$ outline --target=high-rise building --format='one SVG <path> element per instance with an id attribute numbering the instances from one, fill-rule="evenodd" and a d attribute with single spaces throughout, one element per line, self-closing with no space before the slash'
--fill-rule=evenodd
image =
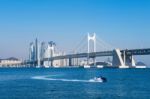
<path id="1" fill-rule="evenodd" d="M 35 61 L 35 46 L 33 42 L 30 43 L 29 54 L 29 60 L 31 61 Z"/>
<path id="2" fill-rule="evenodd" d="M 36 62 L 38 59 L 38 53 L 39 55 L 38 50 L 38 39 L 36 37 L 35 44 L 35 56 Z"/>
<path id="3" fill-rule="evenodd" d="M 65 54 L 56 50 L 56 46 L 55 42 L 51 41 L 47 43 L 43 42 L 42 41 L 41 46 L 39 46 L 38 41 L 39 40 L 35 39 L 35 43 L 31 42 L 33 43 L 30 43 L 30 50 L 29 57 L 30 61 L 34 61 L 35 62 L 35 66 L 38 67 L 42 67 L 39 65 L 43 65 L 44 67 L 48 67 L 52 66 L 56 67 L 57 66 L 63 66 L 67 65 L 66 63 L 66 59 L 58 60 L 53 60 L 55 61 L 50 60 L 44 61 L 45 58 L 49 58 L 57 56 L 63 55 Z"/>
<path id="4" fill-rule="evenodd" d="M 46 49 L 46 45 L 44 41 L 43 43 L 42 41 L 41 46 L 40 58 L 42 61 L 45 57 Z"/>
<path id="5" fill-rule="evenodd" d="M 36 38 L 35 43 L 31 42 L 33 43 L 30 43 L 29 54 L 29 60 L 35 62 L 34 65 L 38 65 L 39 66 L 40 65 L 40 61 L 39 52 L 38 40 Z"/>

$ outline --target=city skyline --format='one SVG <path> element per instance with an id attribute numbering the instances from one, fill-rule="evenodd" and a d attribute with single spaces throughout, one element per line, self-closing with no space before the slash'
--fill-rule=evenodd
<path id="1" fill-rule="evenodd" d="M 0 20 L 1 21 L 0 28 L 1 37 L 0 41 L 1 48 L 0 52 L 1 58 L 5 58 L 13 56 L 15 57 L 24 58 L 22 59 L 28 58 L 28 51 L 29 43 L 33 41 L 36 37 L 41 41 L 54 41 L 60 46 L 68 50 L 73 47 L 72 45 L 78 41 L 89 32 L 94 32 L 101 38 L 110 44 L 118 48 L 123 48 L 121 49 L 130 48 L 149 48 L 149 42 L 150 42 L 149 38 L 150 34 L 149 35 L 150 30 L 149 26 L 150 20 L 149 21 L 150 13 L 149 7 L 150 1 L 146 0 L 140 1 L 142 0 L 121 0 L 123 1 L 113 0 L 80 0 L 73 1 L 65 0 L 46 0 L 43 2 L 39 0 L 38 1 L 34 0 L 32 1 L 28 0 L 24 1 L 15 0 L 11 1 L 12 0 L 5 0 L 7 1 L 2 0 L 0 3 L 0 8 L 1 6 L 0 13 L 1 13 Z M 145 55 L 144 62 L 150 64 L 147 57 Z"/>

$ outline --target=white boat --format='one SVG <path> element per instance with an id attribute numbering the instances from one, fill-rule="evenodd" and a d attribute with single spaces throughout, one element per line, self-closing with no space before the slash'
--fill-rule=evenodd
<path id="1" fill-rule="evenodd" d="M 135 68 L 146 68 L 146 66 L 135 66 Z"/>
<path id="2" fill-rule="evenodd" d="M 84 65 L 84 68 L 90 68 L 90 65 Z"/>
<path id="3" fill-rule="evenodd" d="M 89 81 L 93 82 L 107 82 L 107 79 L 104 77 L 95 77 Z"/>
<path id="4" fill-rule="evenodd" d="M 104 81 L 100 78 L 95 77 L 92 79 L 90 79 L 90 82 L 102 82 Z"/>
<path id="5" fill-rule="evenodd" d="M 129 66 L 119 66 L 120 70 L 121 69 L 129 68 Z"/>
<path id="6" fill-rule="evenodd" d="M 102 82 L 104 81 L 100 78 L 94 77 L 94 81 L 98 82 Z"/>
<path id="7" fill-rule="evenodd" d="M 97 65 L 97 68 L 103 68 L 105 66 L 101 65 Z"/>

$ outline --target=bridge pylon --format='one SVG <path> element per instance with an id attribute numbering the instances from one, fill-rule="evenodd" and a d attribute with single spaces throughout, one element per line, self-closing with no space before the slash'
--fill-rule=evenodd
<path id="1" fill-rule="evenodd" d="M 89 65 L 90 56 L 89 55 L 90 52 L 96 52 L 96 34 L 94 32 L 91 36 L 88 32 L 88 38 L 87 36 L 88 40 L 88 47 L 87 54 L 88 52 L 87 59 L 87 65 Z M 90 47 L 92 41 L 93 42 L 92 49 L 93 47 L 93 51 L 90 51 Z M 96 65 L 96 57 L 94 57 L 93 60 L 94 65 Z"/>

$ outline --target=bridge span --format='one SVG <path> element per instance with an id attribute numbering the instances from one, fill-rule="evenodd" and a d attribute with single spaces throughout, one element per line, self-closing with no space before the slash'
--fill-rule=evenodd
<path id="1" fill-rule="evenodd" d="M 67 55 L 57 56 L 49 58 L 45 58 L 44 61 L 48 61 L 51 60 L 49 61 L 54 60 L 66 59 L 73 58 L 84 58 L 88 56 L 88 54 L 90 58 L 98 57 L 109 56 L 113 56 L 113 51 L 101 51 L 103 52 L 98 52 L 84 53 L 71 54 Z M 148 49 L 133 49 L 127 50 L 129 49 L 123 50 L 121 50 L 122 55 L 124 51 L 126 54 L 127 55 L 150 55 L 150 48 L 146 48 Z"/>
<path id="2" fill-rule="evenodd" d="M 71 62 L 72 59 L 77 58 L 85 58 L 89 57 L 90 58 L 94 58 L 108 56 L 112 56 L 113 58 L 112 65 L 115 66 L 124 66 L 128 65 L 130 66 L 134 66 L 135 64 L 133 57 L 133 56 L 140 55 L 150 55 L 150 48 L 147 48 L 143 49 L 127 49 L 123 50 L 115 49 L 112 51 L 103 51 L 99 52 L 83 53 L 71 54 L 58 56 L 47 58 L 42 59 L 44 60 L 40 60 L 40 63 L 43 63 L 44 61 L 48 61 L 53 62 L 54 60 L 58 60 L 67 59 L 69 60 L 69 65 L 71 66 L 72 63 Z M 27 64 L 36 64 L 36 66 L 38 62 L 37 60 L 35 61 L 28 61 Z M 39 64 L 41 65 L 43 64 Z"/>

